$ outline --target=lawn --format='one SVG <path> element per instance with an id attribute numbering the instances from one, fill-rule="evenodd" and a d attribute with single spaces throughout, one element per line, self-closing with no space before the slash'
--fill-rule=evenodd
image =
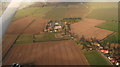
<path id="1" fill-rule="evenodd" d="M 24 35 L 20 35 L 18 39 L 17 39 L 15 44 L 22 44 L 29 43 L 33 43 L 33 35 L 27 34 L 22 34 Z"/>
<path id="2" fill-rule="evenodd" d="M 91 66 L 92 65 L 111 65 L 101 54 L 97 51 L 88 51 L 84 52 L 84 54 Z"/>
<path id="3" fill-rule="evenodd" d="M 112 31 L 118 32 L 118 23 L 116 22 L 106 22 L 102 24 L 95 27 L 97 27 L 103 29 L 104 29 Z"/>

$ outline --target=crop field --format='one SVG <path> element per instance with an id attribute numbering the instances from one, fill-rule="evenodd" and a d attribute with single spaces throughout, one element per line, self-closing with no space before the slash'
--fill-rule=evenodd
<path id="1" fill-rule="evenodd" d="M 109 36 L 105 39 L 105 42 L 115 43 L 119 43 L 120 39 L 119 35 L 120 35 L 118 32 L 119 32 L 118 25 L 120 24 L 116 22 L 106 22 L 104 23 L 97 26 L 95 26 L 102 29 L 111 30 L 109 31 L 114 31 L 115 33 Z"/>
<path id="2" fill-rule="evenodd" d="M 71 7 L 67 7 L 65 6 L 65 7 L 57 7 L 48 12 L 48 13 L 46 13 L 46 16 L 44 18 L 46 18 L 46 19 L 51 19 L 51 20 L 60 20 L 64 18 L 67 18 L 67 17 L 70 18 L 70 17 L 77 17 L 80 18 L 80 17 L 85 17 L 87 13 L 89 13 L 90 9 L 89 7 L 83 6 L 81 5 L 77 7 L 71 6 Z M 81 6 L 81 7 L 80 7 Z M 82 9 L 82 10 L 81 9 Z M 54 14 L 53 14 L 54 13 Z"/>
<path id="3" fill-rule="evenodd" d="M 21 34 L 17 40 L 16 40 L 15 44 L 22 44 L 29 43 L 33 43 L 33 35 L 27 34 L 22 34 L 22 36 Z"/>
<path id="4" fill-rule="evenodd" d="M 92 18 L 104 20 L 113 21 L 111 20 L 117 21 L 118 19 L 118 10 L 117 9 L 119 8 L 102 8 L 100 9 L 95 9 L 86 17 L 91 18 Z"/>
<path id="5" fill-rule="evenodd" d="M 96 27 L 94 27 L 103 23 L 105 23 L 105 21 L 103 20 L 89 19 L 85 19 L 77 23 L 71 25 L 71 28 L 72 32 L 76 34 L 80 37 L 84 36 L 86 40 L 87 39 L 96 38 L 96 39 L 101 40 L 108 36 L 109 35 L 113 33 L 113 31 L 108 31 L 110 30 L 101 29 Z"/>
<path id="6" fill-rule="evenodd" d="M 55 20 L 59 20 L 63 19 L 67 11 L 67 9 L 63 7 L 57 7 L 53 9 L 47 13 L 46 13 L 44 18 L 46 19 Z"/>
<path id="7" fill-rule="evenodd" d="M 50 5 L 43 7 L 39 6 L 41 7 L 36 6 L 38 7 L 33 6 L 35 7 L 29 7 L 19 10 L 16 14 L 13 20 L 15 20 L 25 17 L 29 16 L 30 17 L 38 17 L 51 20 L 60 20 L 67 17 L 84 17 L 88 14 L 86 13 L 89 13 L 90 9 L 89 6 L 88 6 L 84 4 L 78 4 L 77 7 L 73 5 L 74 6 L 56 6 L 58 7 L 52 6 L 48 6 Z"/>
<path id="8" fill-rule="evenodd" d="M 118 32 L 118 23 L 116 22 L 106 22 L 97 26 L 96 27 L 103 29 L 109 30 L 112 31 Z"/>
<path id="9" fill-rule="evenodd" d="M 33 20 L 33 18 L 27 17 L 23 18 L 22 18 L 16 21 L 12 22 L 12 23 L 9 27 L 6 33 L 9 34 L 19 34 L 23 33 L 23 32 L 27 27 L 27 25 L 28 27 L 30 23 L 31 24 Z"/>
<path id="10" fill-rule="evenodd" d="M 5 35 L 2 43 L 2 55 L 4 58 L 4 56 L 14 43 L 18 35 L 14 35 L 16 34 L 12 35 Z"/>
<path id="11" fill-rule="evenodd" d="M 24 65 L 22 64 L 27 65 L 89 65 L 89 64 L 86 59 L 82 52 L 81 51 L 78 47 L 76 47 L 75 43 L 73 41 L 69 40 L 70 41 L 61 41 L 49 42 L 35 43 L 20 45 L 15 45 L 9 53 L 8 53 L 3 62 L 3 65 L 9 65 L 15 62 L 19 63 L 20 65 Z"/>
<path id="12" fill-rule="evenodd" d="M 62 6 L 58 6 L 61 5 L 56 3 L 55 5 L 51 3 L 51 6 L 47 5 L 39 5 L 39 2 L 37 6 L 34 6 L 28 7 L 18 10 L 13 20 L 13 22 L 9 27 L 3 40 L 3 54 L 6 55 L 3 61 L 3 65 L 9 65 L 16 62 L 22 65 L 89 65 L 89 63 L 92 65 L 109 65 L 108 61 L 97 52 L 98 51 L 85 52 L 85 54 L 83 54 L 74 41 L 70 40 L 71 37 L 61 37 L 61 33 L 62 32 L 56 33 L 43 32 L 44 29 L 47 24 L 48 21 L 53 20 L 59 21 L 65 18 L 80 18 L 80 21 L 70 25 L 71 31 L 73 34 L 77 34 L 80 37 L 84 36 L 87 39 L 95 38 L 99 40 L 111 41 L 113 43 L 119 42 L 117 41 L 120 40 L 117 36 L 118 36 L 118 23 L 116 22 L 117 20 L 117 11 L 116 3 L 80 3 L 69 5 L 71 3 L 64 3 L 66 4 L 61 3 Z M 56 35 L 56 34 L 60 34 L 60 35 Z M 8 49 L 9 51 L 7 54 Z M 10 51 L 9 48 L 10 48 L 11 48 Z M 108 6 L 103 6 L 106 5 Z"/>
<path id="13" fill-rule="evenodd" d="M 42 33 L 38 35 L 34 35 L 35 41 L 36 42 L 40 42 L 51 41 L 60 40 L 60 39 L 55 37 L 55 33 Z"/>
<path id="14" fill-rule="evenodd" d="M 29 16 L 30 17 L 40 17 L 44 16 L 44 14 L 52 9 L 54 7 L 44 7 L 46 8 L 38 7 L 27 7 L 29 8 L 25 8 L 18 11 L 15 16 L 13 20 L 15 20 L 25 17 Z"/>
<path id="15" fill-rule="evenodd" d="M 90 15 L 87 16 L 87 18 L 92 18 L 104 20 L 111 21 L 113 20 L 116 21 L 118 20 L 118 3 L 114 2 L 109 2 L 103 3 L 105 2 L 101 3 L 103 2 L 98 2 L 94 3 L 88 3 L 88 5 L 92 7 L 92 12 L 88 14 Z M 102 4 L 102 5 L 101 6 L 101 4 Z"/>
<path id="16" fill-rule="evenodd" d="M 85 52 L 84 54 L 86 57 L 88 61 L 91 65 L 111 65 L 101 54 L 97 51 L 93 51 L 91 52 L 90 50 L 89 52 Z"/>
<path id="17" fill-rule="evenodd" d="M 105 42 L 114 43 L 120 43 L 120 35 L 119 37 L 120 34 L 119 33 L 115 33 L 111 35 L 104 40 Z"/>
<path id="18" fill-rule="evenodd" d="M 45 20 L 40 18 L 34 18 L 34 21 L 24 30 L 23 34 L 41 34 L 39 33 L 43 32 L 43 30 L 48 21 L 49 20 Z"/>

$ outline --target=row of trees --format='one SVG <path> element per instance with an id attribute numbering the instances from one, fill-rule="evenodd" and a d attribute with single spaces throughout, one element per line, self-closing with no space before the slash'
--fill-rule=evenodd
<path id="1" fill-rule="evenodd" d="M 74 22 L 78 22 L 82 19 L 80 18 L 64 18 L 64 19 L 60 21 L 65 22 L 70 22 L 68 23 L 72 22 L 70 23 Z"/>
<path id="2" fill-rule="evenodd" d="M 104 47 L 102 48 L 105 49 L 109 50 L 110 54 L 113 55 L 118 55 L 119 54 L 120 56 L 120 44 L 117 44 L 106 41 L 102 40 L 101 41 L 94 38 L 88 39 L 90 40 L 85 39 L 85 37 L 83 36 L 79 38 L 77 35 L 73 34 L 72 34 L 76 39 L 77 44 L 83 45 L 83 48 L 82 49 L 90 48 L 90 47 L 94 49 L 99 49 L 99 46 L 98 48 L 95 44 L 94 46 L 95 43 L 100 44 L 100 47 Z"/>

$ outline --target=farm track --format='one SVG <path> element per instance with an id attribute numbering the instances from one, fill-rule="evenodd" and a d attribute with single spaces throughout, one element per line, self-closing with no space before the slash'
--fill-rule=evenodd
<path id="1" fill-rule="evenodd" d="M 83 54 L 82 54 L 80 49 L 77 47 L 76 47 L 75 43 L 71 40 L 67 41 L 63 41 L 49 42 L 40 43 L 28 44 L 19 45 L 15 45 L 7 55 L 4 60 L 3 63 L 3 65 L 9 65 L 15 62 L 16 62 L 22 65 L 22 64 L 26 64 L 41 65 L 89 65 L 89 64 L 86 60 L 86 59 Z"/>
<path id="2" fill-rule="evenodd" d="M 97 38 L 95 39 L 101 40 L 108 36 L 109 35 L 113 33 L 113 31 L 108 31 L 110 30 L 101 29 L 94 26 L 96 26 L 105 22 L 104 20 L 88 19 L 87 18 L 83 20 L 82 21 L 71 25 L 72 32 L 75 33 L 80 37 L 84 36 L 86 39 Z"/>

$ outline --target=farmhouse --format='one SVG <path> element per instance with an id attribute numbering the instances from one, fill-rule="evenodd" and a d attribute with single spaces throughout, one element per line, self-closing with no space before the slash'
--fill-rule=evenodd
<path id="1" fill-rule="evenodd" d="M 64 26 L 62 22 L 56 21 L 52 21 L 52 20 L 48 22 L 45 29 L 43 30 L 46 32 L 57 32 L 62 31 L 62 27 Z"/>

